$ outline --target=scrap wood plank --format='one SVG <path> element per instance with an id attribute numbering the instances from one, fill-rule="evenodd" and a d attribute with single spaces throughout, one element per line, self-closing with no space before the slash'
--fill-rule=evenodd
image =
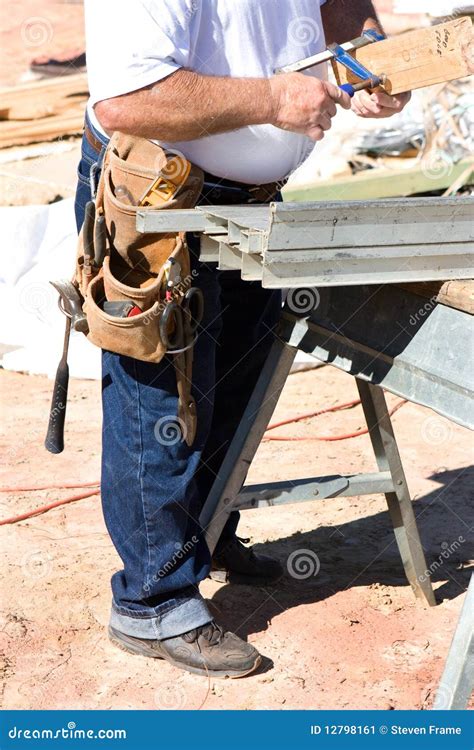
<path id="1" fill-rule="evenodd" d="M 387 91 L 394 94 L 465 77 L 473 72 L 469 60 L 469 48 L 472 43 L 472 21 L 467 15 L 451 21 L 413 31 L 362 47 L 350 53 L 373 73 L 377 75 L 385 74 L 388 78 L 385 87 Z M 357 82 L 358 78 L 337 62 L 333 62 L 334 71 L 339 84 Z"/>
<path id="2" fill-rule="evenodd" d="M 83 131 L 85 103 L 84 107 L 78 109 L 72 113 L 69 113 L 47 117 L 38 120 L 24 121 L 9 121 L 0 122 L 0 149 L 12 146 L 29 144 L 30 143 L 51 140 L 62 136 L 79 134 Z"/>
<path id="3" fill-rule="evenodd" d="M 413 165 L 398 169 L 376 168 L 362 171 L 350 177 L 334 178 L 319 181 L 305 185 L 287 185 L 282 192 L 286 201 L 331 201 L 368 200 L 412 195 L 441 190 L 449 188 L 464 172 L 468 172 L 471 165 L 471 176 L 466 174 L 465 184 L 469 184 L 474 172 L 474 166 L 469 158 L 455 163 L 440 160 L 438 163 L 416 159 Z"/>
<path id="4" fill-rule="evenodd" d="M 58 110 L 63 111 L 68 105 L 74 107 L 78 102 L 85 101 L 88 95 L 88 86 L 86 73 L 67 76 L 59 76 L 52 79 L 28 82 L 20 85 L 0 89 L 0 119 L 14 120 L 35 119 L 59 113 Z"/>
<path id="5" fill-rule="evenodd" d="M 442 281 L 436 282 L 432 281 L 417 283 L 401 284 L 397 284 L 397 286 L 411 293 L 427 299 L 427 304 L 433 306 L 434 303 L 442 304 L 468 313 L 474 316 L 474 280 L 470 280 L 460 280 Z"/>

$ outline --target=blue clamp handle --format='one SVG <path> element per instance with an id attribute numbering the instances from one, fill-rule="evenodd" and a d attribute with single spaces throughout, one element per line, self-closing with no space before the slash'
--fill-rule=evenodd
<path id="1" fill-rule="evenodd" d="M 334 59 L 345 67 L 363 82 L 371 80 L 371 85 L 366 86 L 375 88 L 380 83 L 380 79 L 372 73 L 356 59 L 346 51 L 339 44 L 331 44 L 328 48 L 334 54 Z M 383 35 L 371 29 L 363 31 L 363 36 L 373 42 L 381 41 L 385 39 Z M 341 90 L 345 91 L 351 98 L 355 95 L 356 91 L 360 90 L 360 86 L 356 87 L 356 84 L 347 84 L 340 85 Z"/>
<path id="2" fill-rule="evenodd" d="M 368 29 L 363 32 L 362 36 L 366 37 L 376 42 L 386 40 L 386 36 L 372 29 Z"/>
<path id="3" fill-rule="evenodd" d="M 340 89 L 348 94 L 350 98 L 353 98 L 355 94 L 356 93 L 353 85 L 348 83 L 339 86 Z"/>
<path id="4" fill-rule="evenodd" d="M 355 84 L 346 83 L 339 86 L 340 89 L 348 94 L 352 98 L 357 91 L 368 89 L 373 89 L 377 87 L 383 83 L 384 77 L 373 76 L 364 80 L 359 83 Z"/>

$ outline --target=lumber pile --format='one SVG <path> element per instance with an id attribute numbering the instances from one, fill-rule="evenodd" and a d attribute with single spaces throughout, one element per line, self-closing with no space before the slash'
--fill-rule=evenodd
<path id="1" fill-rule="evenodd" d="M 87 75 L 79 74 L 31 82 L 12 87 L 0 89 L 0 148 L 49 140 L 63 136 L 82 133 L 85 108 L 88 96 Z"/>
<path id="2" fill-rule="evenodd" d="M 472 21 L 467 15 L 452 21 L 441 23 L 431 27 L 413 31 L 379 42 L 371 44 L 350 53 L 374 75 L 386 74 L 387 78 L 384 88 L 390 93 L 395 94 L 462 78 L 472 73 Z M 333 66 L 338 83 L 355 83 L 358 79 L 343 66 L 334 61 Z"/>

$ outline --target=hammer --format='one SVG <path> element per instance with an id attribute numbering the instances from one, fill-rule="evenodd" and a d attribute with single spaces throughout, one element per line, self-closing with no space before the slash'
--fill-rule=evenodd
<path id="1" fill-rule="evenodd" d="M 81 299 L 77 290 L 70 281 L 50 282 L 60 294 L 59 307 L 66 316 L 66 327 L 62 355 L 57 369 L 53 391 L 47 433 L 44 445 L 47 450 L 54 454 L 60 454 L 64 449 L 64 428 L 68 393 L 69 369 L 67 360 L 71 329 L 85 333 L 88 331 L 87 320 L 82 308 Z"/>

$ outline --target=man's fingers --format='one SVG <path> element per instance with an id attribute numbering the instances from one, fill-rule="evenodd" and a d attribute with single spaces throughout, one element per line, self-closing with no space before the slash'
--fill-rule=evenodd
<path id="1" fill-rule="evenodd" d="M 373 94 L 370 94 L 366 91 L 361 91 L 356 94 L 353 100 L 353 110 L 355 105 L 356 106 L 363 111 L 363 114 L 368 115 L 368 114 L 377 115 L 381 113 L 383 106 L 377 100 L 373 98 L 377 95 Z"/>
<path id="2" fill-rule="evenodd" d="M 330 116 L 324 113 L 322 113 L 319 119 L 319 125 L 323 131 L 327 131 L 331 128 L 332 124 L 332 120 Z"/>
<path id="3" fill-rule="evenodd" d="M 361 117 L 370 118 L 385 118 L 390 117 L 397 113 L 402 111 L 405 106 L 410 100 L 411 96 L 410 92 L 398 94 L 393 96 L 381 91 L 370 93 L 367 91 L 361 91 L 357 93 L 352 101 L 352 108 L 355 114 Z"/>
<path id="4" fill-rule="evenodd" d="M 397 111 L 401 109 L 406 104 L 409 99 L 409 94 L 402 94 L 395 96 L 390 95 L 384 92 L 375 92 L 370 95 L 371 100 L 380 106 L 396 110 Z"/>
<path id="5" fill-rule="evenodd" d="M 334 117 L 337 113 L 337 109 L 336 105 L 332 99 L 328 97 L 326 102 L 325 109 L 325 110 L 330 117 Z"/>
<path id="6" fill-rule="evenodd" d="M 331 83 L 326 82 L 325 87 L 328 94 L 331 99 L 337 104 L 341 105 L 345 109 L 351 109 L 351 99 L 347 93 L 337 86 Z"/>
<path id="7" fill-rule="evenodd" d="M 307 136 L 312 140 L 315 141 L 321 141 L 324 137 L 324 132 L 321 127 L 317 126 L 312 128 L 307 132 Z"/>

